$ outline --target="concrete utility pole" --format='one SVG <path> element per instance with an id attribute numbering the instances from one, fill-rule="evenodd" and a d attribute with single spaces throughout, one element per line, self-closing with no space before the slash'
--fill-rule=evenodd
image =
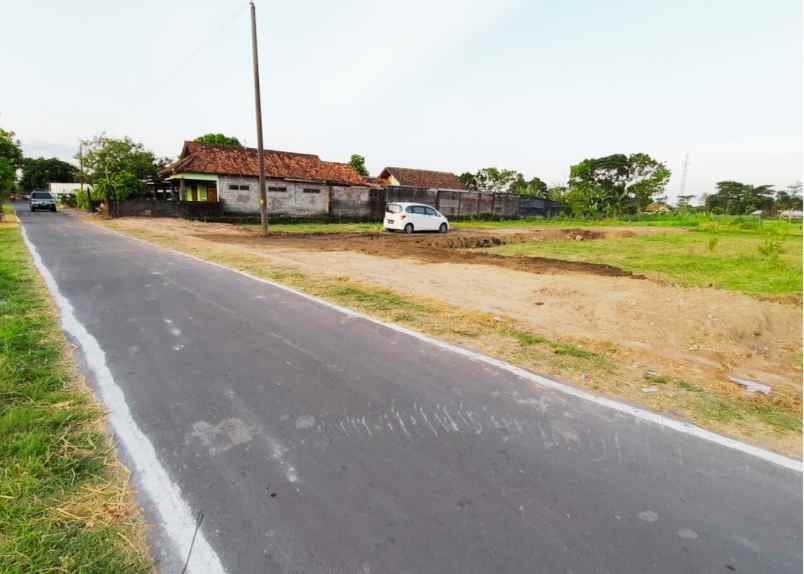
<path id="1" fill-rule="evenodd" d="M 84 179 L 85 181 L 83 162 L 83 141 L 79 141 L 79 155 L 80 177 L 80 191 L 82 195 L 84 191 Z M 91 199 L 91 192 L 87 191 L 88 211 L 92 212 Z"/>
<path id="2" fill-rule="evenodd" d="M 263 135 L 261 105 L 257 41 L 256 22 L 256 14 L 254 1 L 250 0 L 251 19 L 253 67 L 255 94 L 258 154 L 259 174 L 260 210 L 262 232 L 263 237 L 268 235 L 268 225 L 267 202 L 265 183 L 265 171 L 263 145 Z"/>

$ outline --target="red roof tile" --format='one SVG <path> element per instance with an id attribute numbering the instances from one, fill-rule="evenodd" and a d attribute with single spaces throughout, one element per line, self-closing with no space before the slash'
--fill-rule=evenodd
<path id="1" fill-rule="evenodd" d="M 386 180 L 391 176 L 395 177 L 401 186 L 408 186 L 424 188 L 466 190 L 465 186 L 455 174 L 447 172 L 432 171 L 404 168 L 386 167 L 378 177 Z"/>
<path id="2" fill-rule="evenodd" d="M 168 174 L 192 172 L 225 175 L 258 177 L 259 173 L 258 152 L 255 148 L 206 144 L 186 140 L 179 159 L 166 167 L 164 171 Z M 270 150 L 264 150 L 266 176 L 270 178 L 321 181 L 335 184 L 358 185 L 366 183 L 350 164 L 323 161 L 316 155 Z"/>

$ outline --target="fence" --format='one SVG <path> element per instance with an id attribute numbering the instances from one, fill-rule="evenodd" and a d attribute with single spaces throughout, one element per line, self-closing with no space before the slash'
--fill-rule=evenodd
<path id="1" fill-rule="evenodd" d="M 532 216 L 553 217 L 559 215 L 563 209 L 563 205 L 556 201 L 533 197 L 521 197 L 519 203 L 518 214 L 521 216 Z"/>
<path id="2" fill-rule="evenodd" d="M 537 215 L 551 217 L 560 213 L 561 204 L 550 200 L 524 197 L 515 194 L 444 190 L 407 187 L 397 187 L 379 188 L 330 186 L 317 212 L 291 213 L 270 212 L 272 216 L 314 218 L 318 217 L 334 220 L 357 220 L 382 221 L 387 203 L 408 202 L 423 203 L 434 207 L 450 218 L 477 217 L 495 217 L 508 218 Z M 147 199 L 129 199 L 110 202 L 108 212 L 111 217 L 143 216 L 148 217 L 180 217 L 191 219 L 226 221 L 252 220 L 259 217 L 258 212 L 228 211 L 224 202 L 188 202 Z"/>
<path id="3" fill-rule="evenodd" d="M 448 217 L 494 216 L 499 217 L 515 217 L 519 215 L 519 206 L 520 196 L 514 194 L 500 193 L 489 193 L 466 191 L 440 190 L 408 187 L 390 187 L 384 190 L 386 203 L 401 202 L 411 202 L 422 203 L 433 206 Z"/>
<path id="4" fill-rule="evenodd" d="M 215 202 L 183 202 L 146 199 L 128 199 L 120 201 L 112 200 L 108 202 L 108 215 L 113 218 L 124 217 L 180 217 L 191 219 L 207 220 L 220 218 L 223 214 L 222 204 Z"/>

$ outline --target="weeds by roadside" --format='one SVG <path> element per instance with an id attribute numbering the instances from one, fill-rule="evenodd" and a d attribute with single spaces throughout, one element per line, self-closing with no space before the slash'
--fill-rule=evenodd
<path id="1" fill-rule="evenodd" d="M 33 267 L 13 216 L 6 216 L 6 223 L 0 223 L 0 571 L 6 573 L 51 572 L 110 573 L 142 573 L 150 570 L 143 525 L 127 485 L 126 472 L 116 461 L 114 452 L 103 430 L 101 413 L 79 381 L 45 289 Z"/>

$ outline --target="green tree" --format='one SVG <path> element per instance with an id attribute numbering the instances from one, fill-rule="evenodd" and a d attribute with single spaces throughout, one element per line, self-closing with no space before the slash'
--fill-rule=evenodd
<path id="1" fill-rule="evenodd" d="M 775 199 L 776 209 L 780 211 L 791 210 L 801 210 L 803 202 L 802 199 L 802 184 L 800 181 L 790 185 L 786 189 L 777 191 Z"/>
<path id="2" fill-rule="evenodd" d="M 716 213 L 735 214 L 747 214 L 757 210 L 770 210 L 774 208 L 775 192 L 772 185 L 762 185 L 756 186 L 735 181 L 721 181 L 716 183 L 716 192 L 706 196 L 705 205 L 707 209 Z"/>
<path id="3" fill-rule="evenodd" d="M 692 200 L 696 196 L 692 195 L 679 195 L 677 205 L 678 209 L 685 211 L 689 210 L 692 206 Z"/>
<path id="4" fill-rule="evenodd" d="M 21 167 L 23 156 L 21 145 L 14 132 L 5 130 L 0 127 L 0 194 L 4 194 L 12 190 L 15 183 L 17 170 Z"/>
<path id="5" fill-rule="evenodd" d="M 520 173 L 513 170 L 503 169 L 492 167 L 479 170 L 475 175 L 477 190 L 486 192 L 501 193 L 508 192 L 515 183 L 523 177 Z"/>
<path id="6" fill-rule="evenodd" d="M 521 173 L 518 176 L 508 189 L 509 192 L 525 196 L 532 196 L 544 198 L 547 196 L 548 187 L 546 183 L 538 177 L 534 177 L 530 180 L 525 180 Z"/>
<path id="7" fill-rule="evenodd" d="M 365 157 L 361 155 L 357 154 L 352 154 L 349 163 L 361 176 L 368 176 L 369 172 L 365 164 Z"/>
<path id="8" fill-rule="evenodd" d="M 467 190 L 477 190 L 477 182 L 475 174 L 468 172 L 464 172 L 458 176 L 459 179 Z"/>
<path id="9" fill-rule="evenodd" d="M 221 133 L 207 133 L 194 139 L 195 142 L 218 145 L 222 145 L 242 147 L 242 145 L 236 137 L 232 136 L 227 136 Z"/>
<path id="10" fill-rule="evenodd" d="M 19 183 L 21 189 L 30 191 L 47 189 L 49 183 L 54 182 L 61 182 L 68 183 L 76 181 L 78 175 L 78 171 L 76 167 L 68 163 L 55 158 L 41 158 L 24 158 L 22 162 L 22 174 Z"/>
<path id="11" fill-rule="evenodd" d="M 643 153 L 629 155 L 616 154 L 600 158 L 586 159 L 570 168 L 568 202 L 574 213 L 593 216 L 632 213 L 643 210 L 650 204 L 653 197 L 663 192 L 671 174 L 670 170 L 662 163 Z"/>
<path id="12" fill-rule="evenodd" d="M 120 139 L 109 138 L 102 134 L 84 142 L 83 166 L 89 181 L 93 186 L 93 195 L 97 193 L 100 197 L 121 199 L 139 194 L 144 189 L 144 182 L 158 180 L 159 171 L 167 161 L 163 159 L 157 160 L 153 153 L 140 144 L 127 137 Z"/>

